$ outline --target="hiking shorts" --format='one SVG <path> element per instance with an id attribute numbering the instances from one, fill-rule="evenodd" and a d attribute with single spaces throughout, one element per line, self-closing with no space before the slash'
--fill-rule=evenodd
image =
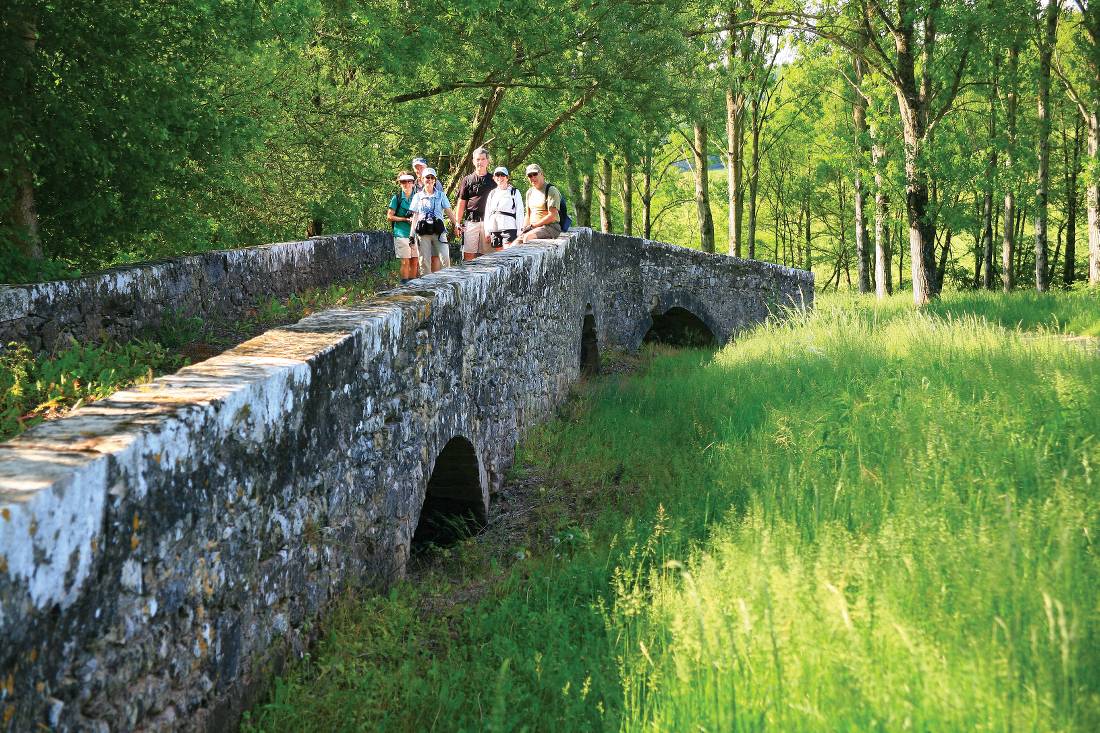
<path id="1" fill-rule="evenodd" d="M 445 256 L 447 247 L 446 243 L 441 241 L 439 235 L 418 235 L 421 252 L 425 258 L 432 256 L 443 258 Z"/>
<path id="2" fill-rule="evenodd" d="M 397 258 L 402 260 L 419 257 L 419 253 L 417 245 L 410 237 L 401 237 L 395 236 L 394 239 L 395 254 Z"/>
<path id="3" fill-rule="evenodd" d="M 489 244 L 485 240 L 483 222 L 471 222 L 467 221 L 464 225 L 464 229 L 462 235 L 462 252 L 470 254 L 485 254 L 493 251 Z"/>
<path id="4" fill-rule="evenodd" d="M 538 227 L 531 231 L 527 236 L 527 240 L 536 239 L 553 239 L 558 237 L 562 232 L 560 223 L 556 222 L 555 222 Z"/>

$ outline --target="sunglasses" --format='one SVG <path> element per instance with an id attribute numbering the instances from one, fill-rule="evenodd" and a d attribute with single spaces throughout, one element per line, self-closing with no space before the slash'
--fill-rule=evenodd
<path id="1" fill-rule="evenodd" d="M 495 173 L 494 176 L 495 177 L 505 178 L 508 177 L 507 174 L 501 173 Z"/>
<path id="2" fill-rule="evenodd" d="M 529 179 L 537 178 L 540 174 L 537 172 L 533 173 L 526 174 Z"/>
<path id="3" fill-rule="evenodd" d="M 436 176 L 432 176 L 430 175 L 425 177 L 426 180 L 436 180 Z"/>

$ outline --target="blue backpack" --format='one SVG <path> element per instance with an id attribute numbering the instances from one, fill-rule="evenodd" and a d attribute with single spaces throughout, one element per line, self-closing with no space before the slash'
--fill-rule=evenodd
<path id="1" fill-rule="evenodd" d="M 567 232 L 572 225 L 572 221 L 568 213 L 566 198 L 565 194 L 559 187 L 555 186 L 559 191 L 560 196 L 559 217 L 562 232 Z M 552 184 L 547 180 L 547 193 Z"/>

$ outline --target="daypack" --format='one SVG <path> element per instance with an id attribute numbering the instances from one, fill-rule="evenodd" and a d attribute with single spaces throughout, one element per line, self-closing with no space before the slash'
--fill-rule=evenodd
<path id="1" fill-rule="evenodd" d="M 513 186 L 507 200 L 512 204 L 512 210 L 506 210 L 496 209 L 492 211 L 487 211 L 485 217 L 487 221 L 492 214 L 505 214 L 510 216 L 517 221 L 517 225 L 521 218 L 522 207 L 516 205 L 516 196 L 520 189 Z M 520 193 L 521 205 L 523 202 L 523 197 Z"/>
<path id="2" fill-rule="evenodd" d="M 555 186 L 559 191 L 560 196 L 559 217 L 559 222 L 561 225 L 561 232 L 567 232 L 571 226 L 572 221 L 568 213 L 565 193 L 559 187 Z M 546 188 L 547 194 L 552 184 L 547 180 Z"/>

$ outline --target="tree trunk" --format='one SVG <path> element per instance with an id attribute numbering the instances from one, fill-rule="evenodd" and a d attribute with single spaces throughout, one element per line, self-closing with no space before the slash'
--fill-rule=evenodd
<path id="1" fill-rule="evenodd" d="M 937 291 L 942 291 L 946 268 L 947 260 L 950 252 L 950 248 L 953 235 L 953 231 L 949 228 L 945 230 L 944 243 L 941 249 L 940 258 L 936 270 L 936 287 Z"/>
<path id="2" fill-rule="evenodd" d="M 601 177 L 599 188 L 600 220 L 602 232 L 608 233 L 612 232 L 613 224 L 611 206 L 612 184 L 612 164 L 609 157 L 605 156 L 602 158 Z"/>
<path id="3" fill-rule="evenodd" d="M 445 188 L 448 197 L 453 200 L 456 188 L 464 175 L 473 170 L 472 152 L 483 145 L 491 123 L 501 103 L 506 90 L 505 87 L 493 87 L 482 96 L 476 113 L 472 122 L 472 132 L 470 140 L 458 164 L 453 170 Z"/>
<path id="4" fill-rule="evenodd" d="M 804 201 L 805 215 L 805 259 L 804 270 L 811 272 L 813 263 L 812 256 L 812 236 L 811 215 L 810 200 L 808 192 Z"/>
<path id="5" fill-rule="evenodd" d="M 748 259 L 756 259 L 756 234 L 758 214 L 758 191 L 760 166 L 759 145 L 762 120 L 760 120 L 759 100 L 755 95 L 751 102 L 752 109 L 751 116 L 751 150 L 749 192 L 748 252 Z"/>
<path id="6" fill-rule="evenodd" d="M 37 260 L 43 259 L 32 171 L 28 164 L 28 160 L 17 161 L 12 172 L 14 195 L 6 219 L 17 230 L 13 241 L 19 253 L 28 259 Z M 28 19 L 21 23 L 26 73 L 26 92 L 30 93 L 34 78 L 35 52 L 38 37 L 36 24 Z"/>
<path id="7" fill-rule="evenodd" d="M 727 143 L 726 160 L 728 191 L 728 251 L 731 256 L 742 257 L 741 224 L 742 217 L 741 210 L 742 194 L 741 190 L 742 176 L 742 130 L 744 97 L 732 88 L 732 78 L 726 92 L 726 111 Z"/>
<path id="8" fill-rule="evenodd" d="M 896 234 L 893 240 L 899 243 L 898 248 L 898 271 L 899 279 L 897 288 L 902 289 L 904 286 L 904 263 L 905 249 L 902 245 L 902 228 L 900 222 Z"/>
<path id="9" fill-rule="evenodd" d="M 1005 101 L 1007 136 L 1006 161 L 1006 169 L 1012 170 L 1015 156 L 1017 112 L 1018 99 L 1017 90 L 1017 78 L 1019 54 L 1019 43 L 1013 43 L 1009 49 Z M 1016 214 L 1014 193 L 1010 184 L 1006 189 L 1004 203 L 1004 222 L 1002 242 L 1002 287 L 1006 293 L 1014 288 L 1014 272 L 1015 236 L 1014 225 Z"/>
<path id="10" fill-rule="evenodd" d="M 982 273 L 980 285 L 987 290 L 992 290 L 994 286 L 993 247 L 993 202 L 994 186 L 998 157 L 996 145 L 991 145 L 985 174 L 982 204 L 982 246 L 980 256 L 980 269 Z M 997 132 L 997 105 L 995 101 L 990 102 L 988 131 L 990 141 L 995 140 Z M 976 279 L 975 286 L 979 285 Z"/>
<path id="11" fill-rule="evenodd" d="M 1078 178 L 1080 167 L 1081 139 L 1081 122 L 1078 117 L 1075 121 L 1072 148 L 1063 135 L 1066 163 L 1065 168 L 1066 196 L 1065 221 L 1066 230 L 1065 261 L 1063 273 L 1063 284 L 1068 287 L 1072 285 L 1075 279 L 1076 237 L 1076 223 L 1078 207 Z"/>
<path id="12" fill-rule="evenodd" d="M 621 189 L 622 200 L 623 204 L 623 228 L 625 236 L 633 236 L 633 162 L 632 157 L 628 149 L 624 153 L 624 161 Z"/>
<path id="13" fill-rule="evenodd" d="M 865 142 L 867 136 L 866 105 L 861 86 L 864 73 L 864 62 L 857 57 L 854 61 L 853 119 L 854 127 L 855 159 L 853 184 L 855 224 L 855 244 L 858 272 L 858 287 L 861 294 L 869 293 L 871 289 L 869 266 L 868 237 L 865 210 L 865 195 L 861 171 L 864 164 Z"/>
<path id="14" fill-rule="evenodd" d="M 641 198 L 643 207 L 642 211 L 643 227 L 643 237 L 650 240 L 652 233 L 652 200 L 653 196 L 652 191 L 652 146 L 647 142 L 644 149 L 643 164 L 643 189 Z"/>
<path id="15" fill-rule="evenodd" d="M 1091 180 L 1086 186 L 1086 202 L 1088 222 L 1089 257 L 1089 284 L 1093 287 L 1100 287 L 1100 178 L 1094 175 Z M 1094 109 L 1088 120 L 1088 136 L 1087 147 L 1090 160 L 1094 165 L 1100 156 L 1100 111 Z"/>
<path id="16" fill-rule="evenodd" d="M 700 237 L 700 246 L 703 251 L 713 253 L 715 250 L 713 221 L 710 209 L 709 192 L 709 179 L 708 140 L 706 123 L 699 119 L 694 126 L 694 144 L 693 148 L 694 164 L 693 169 L 695 181 L 695 197 L 697 208 L 697 215 Z"/>
<path id="17" fill-rule="evenodd" d="M 595 162 L 594 158 L 587 159 L 581 175 L 581 185 L 580 196 L 578 202 L 578 208 L 579 222 L 581 226 L 592 227 L 592 197 L 594 181 L 594 175 L 593 170 Z"/>
<path id="18" fill-rule="evenodd" d="M 899 12 L 902 18 L 894 37 L 897 56 L 897 79 L 895 90 L 899 105 L 905 153 L 906 209 L 909 234 L 913 299 L 917 306 L 925 305 L 938 295 L 935 278 L 935 225 L 929 214 L 929 197 L 927 172 L 921 159 L 921 150 L 928 126 L 927 94 L 917 88 L 913 45 L 915 34 L 913 15 L 903 11 L 899 3 Z"/>
<path id="19" fill-rule="evenodd" d="M 1048 252 L 1048 206 L 1050 174 L 1049 167 L 1049 144 L 1051 128 L 1050 111 L 1050 89 L 1051 63 L 1061 0 L 1049 0 L 1044 13 L 1044 29 L 1039 45 L 1038 114 L 1039 129 L 1038 146 L 1038 175 L 1035 217 L 1035 281 L 1038 292 L 1045 292 L 1049 289 Z"/>
<path id="20" fill-rule="evenodd" d="M 873 140 L 871 148 L 875 185 L 875 280 L 876 298 L 883 299 L 892 293 L 890 262 L 890 251 L 888 239 L 888 202 L 883 171 L 885 154 L 885 146 L 872 129 Z"/>
<path id="21" fill-rule="evenodd" d="M 993 244 L 993 198 L 992 181 L 991 177 L 987 180 L 983 198 L 982 213 L 983 225 L 982 248 L 981 253 L 982 273 L 981 286 L 988 291 L 994 289 Z M 990 166 L 995 168 L 997 155 L 994 151 L 990 156 Z"/>

